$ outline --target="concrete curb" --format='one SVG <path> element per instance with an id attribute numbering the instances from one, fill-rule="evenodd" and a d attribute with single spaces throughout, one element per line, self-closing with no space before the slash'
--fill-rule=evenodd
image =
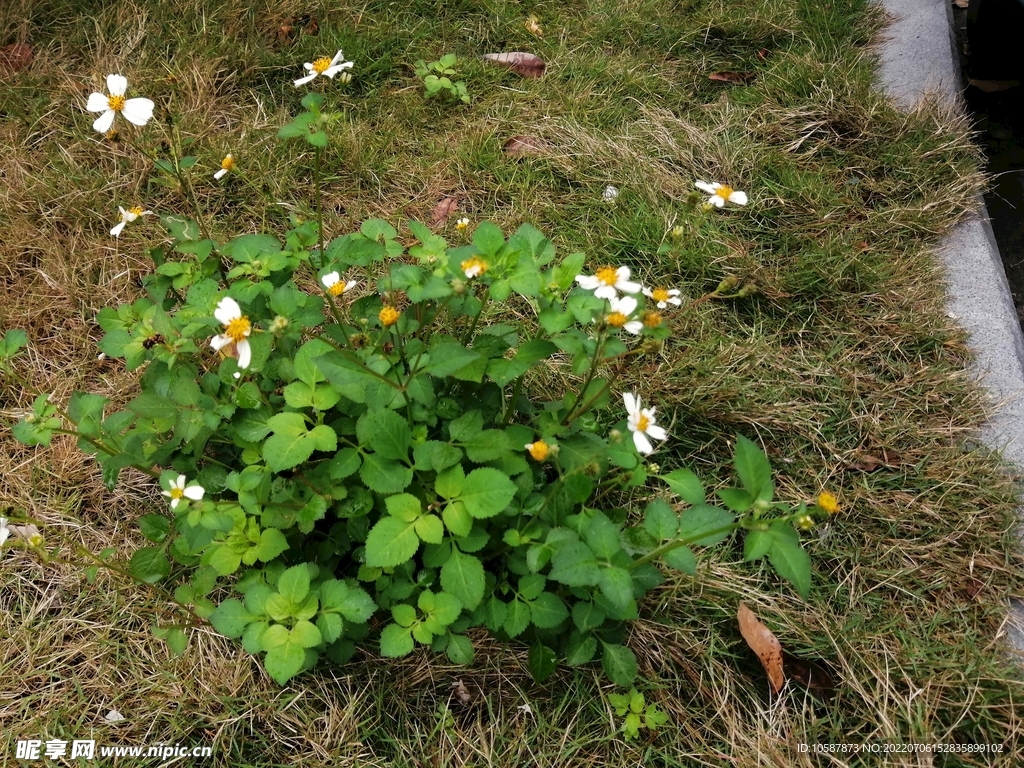
<path id="1" fill-rule="evenodd" d="M 969 334 L 968 342 L 975 356 L 972 370 L 999 406 L 991 421 L 982 428 L 979 437 L 986 446 L 1001 453 L 1024 472 L 1024 339 L 984 203 L 979 197 L 977 215 L 957 226 L 941 243 L 938 252 L 947 273 L 949 310 Z M 883 8 L 896 19 L 886 30 L 880 50 L 878 77 L 884 90 L 900 108 L 909 109 L 927 96 L 962 103 L 960 75 L 953 32 L 951 0 L 879 0 Z M 1024 651 L 1024 605 L 1011 604 L 1007 625 L 1010 643 L 1019 651 Z"/>

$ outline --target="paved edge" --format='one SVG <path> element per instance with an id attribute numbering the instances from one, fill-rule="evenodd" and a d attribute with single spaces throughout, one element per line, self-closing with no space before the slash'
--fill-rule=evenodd
<path id="1" fill-rule="evenodd" d="M 950 313 L 969 334 L 968 343 L 975 357 L 971 369 L 999 406 L 992 418 L 980 431 L 981 441 L 1024 471 L 1024 338 L 983 200 L 979 196 L 977 214 L 955 227 L 936 249 L 947 274 L 947 304 Z M 876 0 L 893 18 L 879 45 L 878 79 L 882 87 L 900 109 L 909 110 L 927 97 L 962 105 L 961 84 L 950 0 Z M 1024 652 L 1024 604 L 1012 602 L 1006 626 L 1009 641 L 1016 650 Z"/>

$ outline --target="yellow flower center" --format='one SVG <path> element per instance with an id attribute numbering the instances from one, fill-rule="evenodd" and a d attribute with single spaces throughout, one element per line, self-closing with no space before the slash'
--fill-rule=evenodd
<path id="1" fill-rule="evenodd" d="M 235 162 L 232 155 L 228 154 L 221 162 L 221 169 L 228 171 L 234 170 Z"/>
<path id="2" fill-rule="evenodd" d="M 460 231 L 465 231 L 468 227 L 469 223 L 467 220 L 459 219 L 456 224 L 456 229 Z"/>
<path id="3" fill-rule="evenodd" d="M 832 494 L 828 492 L 822 492 L 817 499 L 817 505 L 823 510 L 830 514 L 835 514 L 839 512 L 839 506 L 837 498 Z"/>
<path id="4" fill-rule="evenodd" d="M 347 288 L 347 284 L 344 280 L 340 280 L 328 288 L 328 293 L 335 297 L 339 296 L 344 293 Z"/>
<path id="5" fill-rule="evenodd" d="M 637 421 L 636 429 L 640 432 L 646 432 L 646 431 L 650 425 L 650 420 L 648 416 L 644 415 L 640 415 Z"/>
<path id="6" fill-rule="evenodd" d="M 473 257 L 460 263 L 461 268 L 466 275 L 470 277 L 482 274 L 487 271 L 487 265 L 484 261 L 477 257 Z M 475 269 L 475 272 L 471 276 L 470 271 Z"/>
<path id="7" fill-rule="evenodd" d="M 393 307 L 389 306 L 384 306 L 379 314 L 379 320 L 383 326 L 388 327 L 397 323 L 400 317 L 401 313 Z"/>
<path id="8" fill-rule="evenodd" d="M 120 111 L 123 109 L 125 102 L 125 96 L 118 96 L 112 95 L 108 97 L 108 106 L 110 110 L 116 111 Z"/>
<path id="9" fill-rule="evenodd" d="M 609 266 L 598 269 L 596 275 L 599 281 L 607 285 L 614 286 L 618 279 L 618 269 Z"/>
<path id="10" fill-rule="evenodd" d="M 133 214 L 137 217 L 143 215 L 144 211 L 143 207 L 139 206 L 136 206 L 129 209 L 129 213 Z"/>
<path id="11" fill-rule="evenodd" d="M 734 189 L 727 185 L 723 185 L 719 184 L 716 189 L 716 194 L 724 199 L 728 199 L 733 193 Z"/>
<path id="12" fill-rule="evenodd" d="M 231 339 L 236 344 L 245 339 L 249 334 L 251 330 L 251 324 L 249 320 L 246 316 L 241 316 L 230 321 L 226 326 L 225 335 Z"/>
<path id="13" fill-rule="evenodd" d="M 667 289 L 661 288 L 657 288 L 652 291 L 651 297 L 657 302 L 667 302 L 670 297 Z"/>
<path id="14" fill-rule="evenodd" d="M 176 486 L 172 486 L 169 493 L 171 499 L 180 499 L 184 497 L 184 490 Z"/>
<path id="15" fill-rule="evenodd" d="M 660 313 L 651 311 L 646 313 L 643 320 L 644 325 L 649 328 L 656 328 L 660 326 L 662 322 L 662 317 Z"/>
<path id="16" fill-rule="evenodd" d="M 550 452 L 549 446 L 543 440 L 539 440 L 529 445 L 528 451 L 533 459 L 539 462 L 544 461 L 548 456 Z"/>
<path id="17" fill-rule="evenodd" d="M 626 315 L 619 312 L 609 314 L 606 318 L 606 323 L 611 326 L 616 327 L 621 327 L 626 323 L 628 319 Z"/>
<path id="18" fill-rule="evenodd" d="M 321 57 L 312 62 L 312 69 L 318 74 L 323 74 L 331 65 L 331 59 L 326 57 Z"/>

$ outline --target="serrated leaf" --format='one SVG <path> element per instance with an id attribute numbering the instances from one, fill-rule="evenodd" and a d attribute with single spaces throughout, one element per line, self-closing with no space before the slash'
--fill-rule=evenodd
<path id="1" fill-rule="evenodd" d="M 420 545 L 420 540 L 416 532 L 416 523 L 403 521 L 397 518 L 388 516 L 380 519 L 369 532 L 366 542 L 366 564 L 370 566 L 385 567 L 394 567 L 404 563 L 414 556 Z"/>
<path id="2" fill-rule="evenodd" d="M 666 475 L 660 477 L 669 487 L 672 491 L 685 501 L 692 505 L 704 504 L 706 500 L 704 487 L 695 473 L 688 469 L 678 469 Z"/>
<path id="3" fill-rule="evenodd" d="M 305 659 L 305 650 L 300 646 L 290 643 L 285 643 L 269 650 L 264 660 L 264 668 L 279 685 L 284 685 L 301 670 Z"/>
<path id="4" fill-rule="evenodd" d="M 572 613 L 573 621 L 579 631 L 584 632 L 600 627 L 603 623 L 606 617 L 605 612 L 599 607 L 593 603 L 588 601 L 579 601 L 573 606 Z"/>
<path id="5" fill-rule="evenodd" d="M 561 547 L 554 555 L 552 559 L 552 569 L 549 574 L 549 578 L 573 587 L 597 585 L 600 575 L 600 570 L 589 547 L 582 542 L 569 542 Z"/>
<path id="6" fill-rule="evenodd" d="M 442 542 L 444 535 L 444 526 L 440 518 L 435 515 L 426 515 L 415 520 L 415 530 L 420 539 L 425 543 L 438 544 Z"/>
<path id="7" fill-rule="evenodd" d="M 297 605 L 303 602 L 309 593 L 310 585 L 310 578 L 309 569 L 304 563 L 287 569 L 279 578 L 277 586 L 278 593 L 286 599 Z"/>
<path id="8" fill-rule="evenodd" d="M 746 491 L 756 500 L 770 501 L 773 494 L 771 475 L 771 466 L 766 456 L 759 446 L 743 436 L 737 436 L 734 458 L 734 462 L 737 473 Z"/>
<path id="9" fill-rule="evenodd" d="M 681 546 L 668 552 L 662 556 L 663 561 L 668 565 L 689 575 L 695 575 L 696 571 L 696 559 L 694 554 L 690 548 L 685 546 Z"/>
<path id="10" fill-rule="evenodd" d="M 531 646 L 528 655 L 528 665 L 532 676 L 535 682 L 541 683 L 548 679 L 554 672 L 557 667 L 557 657 L 554 651 L 545 645 L 537 643 Z"/>
<path id="11" fill-rule="evenodd" d="M 773 541 L 768 553 L 769 560 L 776 572 L 794 585 L 801 596 L 806 599 L 809 593 L 811 584 L 811 564 L 810 557 L 800 544 L 799 537 L 795 530 L 785 524 L 780 524 L 778 533 L 774 525 L 772 529 Z M 791 534 L 781 532 L 786 528 Z"/>
<path id="12" fill-rule="evenodd" d="M 322 611 L 337 610 L 347 620 L 354 623 L 365 623 L 372 615 L 376 611 L 377 607 L 370 595 L 360 588 L 350 586 L 342 581 L 333 579 L 320 584 L 320 599 Z"/>
<path id="13" fill-rule="evenodd" d="M 519 600 L 513 600 L 507 607 L 504 629 L 509 636 L 513 638 L 518 636 L 529 626 L 531 615 L 529 606 L 525 603 Z"/>
<path id="14" fill-rule="evenodd" d="M 755 561 L 767 554 L 773 543 L 773 539 L 768 531 L 752 530 L 748 530 L 744 542 L 744 560 L 747 562 Z"/>
<path id="15" fill-rule="evenodd" d="M 154 547 L 145 547 L 138 550 L 132 555 L 129 566 L 130 571 L 134 577 L 146 583 L 151 584 L 157 583 L 169 575 L 171 569 L 169 561 L 162 549 Z"/>
<path id="16" fill-rule="evenodd" d="M 372 448 L 375 454 L 385 459 L 398 460 L 407 459 L 411 438 L 411 432 L 407 420 L 394 411 L 385 409 L 363 416 L 357 424 L 357 436 L 361 445 Z"/>
<path id="17" fill-rule="evenodd" d="M 384 459 L 373 453 L 366 453 L 363 459 L 363 463 L 359 471 L 359 476 L 370 489 L 382 494 L 392 494 L 402 492 L 413 480 L 413 469 L 395 461 Z"/>
<path id="18" fill-rule="evenodd" d="M 627 607 L 633 599 L 633 582 L 629 571 L 619 567 L 600 568 L 598 585 L 606 598 L 615 606 L 621 609 Z"/>
<path id="19" fill-rule="evenodd" d="M 530 603 L 532 623 L 542 629 L 552 628 L 560 624 L 568 618 L 569 613 L 561 599 L 556 595 L 550 592 L 544 592 Z"/>
<path id="20" fill-rule="evenodd" d="M 215 609 L 209 619 L 218 633 L 230 638 L 236 638 L 241 637 L 246 627 L 257 618 L 248 611 L 239 600 L 233 598 L 224 601 Z"/>
<path id="21" fill-rule="evenodd" d="M 660 542 L 676 538 L 679 527 L 679 518 L 665 500 L 656 499 L 647 506 L 644 519 L 644 529 Z"/>
<path id="22" fill-rule="evenodd" d="M 452 554 L 442 567 L 440 576 L 442 589 L 459 599 L 467 609 L 472 610 L 476 608 L 483 598 L 485 586 L 485 575 L 483 565 L 477 557 L 462 552 L 457 549 L 453 549 Z"/>
<path id="23" fill-rule="evenodd" d="M 602 666 L 609 678 L 617 685 L 624 687 L 631 686 L 637 674 L 637 664 L 636 657 L 630 649 L 624 646 L 613 644 L 605 644 L 602 656 Z"/>
<path id="24" fill-rule="evenodd" d="M 340 638 L 344 629 L 344 622 L 342 617 L 334 613 L 321 613 L 317 618 L 316 625 L 325 643 L 331 643 Z"/>
<path id="25" fill-rule="evenodd" d="M 395 658 L 407 655 L 414 649 L 414 643 L 410 629 L 401 627 L 394 623 L 385 627 L 381 634 L 380 643 L 380 652 L 382 656 L 389 658 Z"/>
<path id="26" fill-rule="evenodd" d="M 723 509 L 709 505 L 699 505 L 686 510 L 680 517 L 679 538 L 687 540 L 691 545 L 710 546 L 726 538 L 731 532 L 730 526 L 735 522 L 735 515 Z"/>
<path id="27" fill-rule="evenodd" d="M 453 664 L 460 665 L 467 665 L 471 664 L 474 658 L 474 651 L 472 643 L 468 638 L 462 635 L 450 634 L 446 652 L 449 659 Z"/>
<path id="28" fill-rule="evenodd" d="M 150 514 L 139 518 L 138 522 L 140 530 L 145 538 L 154 543 L 161 543 L 166 539 L 170 531 L 170 521 L 162 515 Z"/>
<path id="29" fill-rule="evenodd" d="M 517 488 L 507 475 L 497 469 L 487 467 L 475 469 L 467 475 L 458 498 L 465 506 L 470 515 L 477 519 L 490 518 L 502 512 L 514 498 Z"/>

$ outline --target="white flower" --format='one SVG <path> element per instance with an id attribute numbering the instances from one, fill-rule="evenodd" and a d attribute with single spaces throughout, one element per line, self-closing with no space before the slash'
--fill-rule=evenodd
<path id="1" fill-rule="evenodd" d="M 122 721 L 126 719 L 119 711 L 111 709 L 103 718 L 108 722 L 114 723 Z"/>
<path id="2" fill-rule="evenodd" d="M 251 332 L 251 321 L 241 313 L 241 309 L 235 300 L 229 297 L 224 297 L 219 303 L 214 313 L 216 319 L 225 326 L 225 332 L 212 338 L 210 343 L 214 350 L 220 351 L 224 348 L 228 348 L 226 354 L 237 358 L 239 368 L 244 369 L 249 366 L 251 359 L 251 349 L 247 338 Z"/>
<path id="3" fill-rule="evenodd" d="M 194 483 L 186 485 L 186 476 L 180 473 L 176 480 L 171 480 L 169 490 L 162 491 L 162 495 L 171 498 L 170 505 L 172 510 L 176 509 L 181 500 L 185 498 L 198 501 L 202 499 L 205 491 L 200 485 Z"/>
<path id="4" fill-rule="evenodd" d="M 119 74 L 109 74 L 106 79 L 109 95 L 95 92 L 90 95 L 86 107 L 89 112 L 104 112 L 93 124 L 94 130 L 104 134 L 112 127 L 116 113 L 120 112 L 129 122 L 139 126 L 145 126 L 152 116 L 155 102 L 145 98 L 124 99 L 127 88 L 127 79 Z"/>
<path id="5" fill-rule="evenodd" d="M 233 155 L 229 153 L 223 159 L 221 163 L 221 169 L 217 171 L 214 175 L 215 180 L 219 180 L 225 176 L 230 171 L 234 169 L 235 163 Z"/>
<path id="6" fill-rule="evenodd" d="M 602 194 L 603 201 L 609 202 L 614 200 L 618 197 L 619 193 L 618 188 L 612 185 L 608 185 Z"/>
<path id="7" fill-rule="evenodd" d="M 306 63 L 302 66 L 312 73 L 295 81 L 294 85 L 298 87 L 311 81 L 318 75 L 323 75 L 333 79 L 337 73 L 343 70 L 352 68 L 354 66 L 353 62 L 348 62 L 344 61 L 343 53 L 340 49 L 336 54 L 332 60 L 325 57 L 318 58 L 313 63 Z M 344 77 L 343 82 L 348 82 Z"/>
<path id="8" fill-rule="evenodd" d="M 469 218 L 464 217 L 457 220 L 455 226 L 457 230 L 461 232 L 465 231 L 468 227 L 470 223 Z"/>
<path id="9" fill-rule="evenodd" d="M 678 289 L 671 289 L 657 288 L 653 289 L 643 288 L 643 294 L 656 302 L 659 309 L 665 309 L 670 304 L 677 306 L 681 305 L 682 301 L 679 297 L 682 292 Z"/>
<path id="10" fill-rule="evenodd" d="M 487 271 L 488 267 L 487 263 L 478 257 L 475 256 L 461 262 L 460 267 L 467 279 L 471 279 L 480 275 Z"/>
<path id="11" fill-rule="evenodd" d="M 153 215 L 153 211 L 145 210 L 139 205 L 127 210 L 119 206 L 119 210 L 121 215 L 121 221 L 110 230 L 110 234 L 115 237 L 118 237 L 126 224 L 134 221 L 144 215 Z"/>
<path id="12" fill-rule="evenodd" d="M 629 281 L 630 271 L 628 267 L 608 267 L 599 268 L 594 276 L 576 275 L 575 280 L 584 290 L 593 290 L 596 297 L 610 300 L 618 297 L 617 291 L 632 294 L 639 293 L 642 286 L 638 283 Z"/>
<path id="13" fill-rule="evenodd" d="M 322 277 L 322 282 L 328 293 L 336 297 L 351 289 L 357 284 L 355 280 L 344 282 L 341 281 L 339 272 L 335 271 Z"/>
<path id="14" fill-rule="evenodd" d="M 710 204 L 719 208 L 723 207 L 726 201 L 739 205 L 746 205 L 749 200 L 745 192 L 737 191 L 727 185 L 716 183 L 710 183 L 702 181 L 696 181 L 695 186 L 699 189 L 711 195 L 708 201 Z"/>
<path id="15" fill-rule="evenodd" d="M 0 517 L 0 545 L 1 547 L 10 535 L 10 531 L 7 526 L 7 518 Z"/>
<path id="16" fill-rule="evenodd" d="M 666 431 L 661 427 L 655 424 L 654 408 L 642 409 L 640 397 L 631 393 L 624 393 L 623 397 L 628 416 L 628 428 L 633 434 L 634 444 L 640 453 L 647 455 L 653 452 L 653 447 L 647 435 L 657 440 L 664 440 L 668 437 Z"/>
<path id="17" fill-rule="evenodd" d="M 637 336 L 642 332 L 644 325 L 641 320 L 628 320 L 637 307 L 637 300 L 629 296 L 618 298 L 609 299 L 609 312 L 605 318 L 605 322 L 612 327 L 620 327 Z"/>

